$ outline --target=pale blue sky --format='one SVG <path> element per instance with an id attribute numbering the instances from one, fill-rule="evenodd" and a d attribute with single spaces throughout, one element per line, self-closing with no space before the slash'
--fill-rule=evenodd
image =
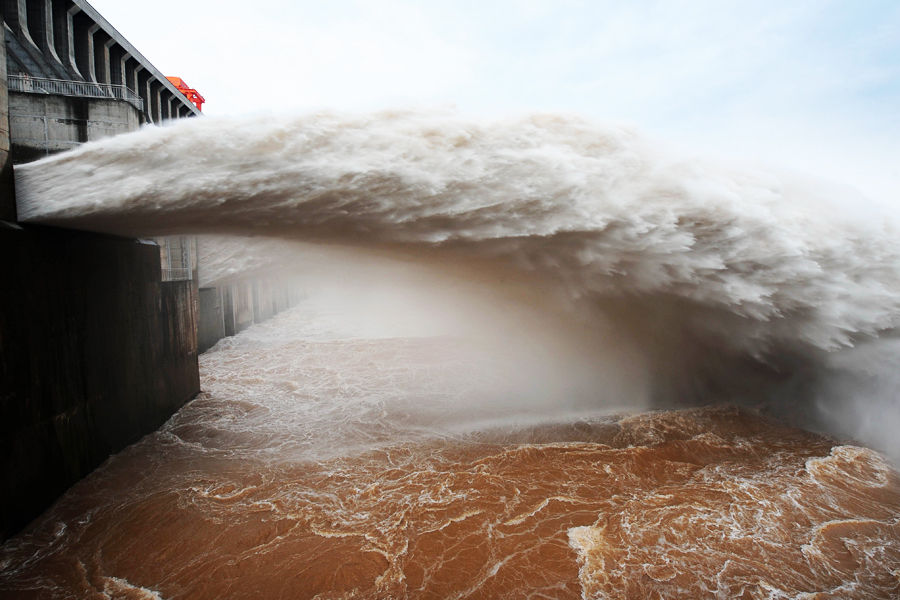
<path id="1" fill-rule="evenodd" d="M 156 0 L 151 7 L 136 0 L 92 0 L 92 4 L 165 73 L 181 76 L 206 96 L 210 115 L 304 111 L 323 108 L 365 110 L 393 107 L 453 107 L 465 114 L 500 117 L 535 111 L 576 113 L 601 122 L 627 123 L 650 135 L 703 154 L 765 161 L 846 182 L 885 202 L 900 202 L 900 4 L 897 0 L 739 1 L 598 1 L 536 0 L 374 1 L 218 0 Z"/>

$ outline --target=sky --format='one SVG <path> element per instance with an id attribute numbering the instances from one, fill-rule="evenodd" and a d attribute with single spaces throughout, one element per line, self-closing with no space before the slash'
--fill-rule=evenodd
<path id="1" fill-rule="evenodd" d="M 534 112 L 572 113 L 602 123 L 625 124 L 666 143 L 703 156 L 783 167 L 856 187 L 872 199 L 900 210 L 900 3 L 895 0 L 690 1 L 448 0 L 315 0 L 155 0 L 151 5 L 135 0 L 90 0 L 92 5 L 165 74 L 180 76 L 207 98 L 206 114 L 306 113 L 317 110 L 369 111 L 390 108 L 450 109 L 480 118 L 503 118 Z"/>

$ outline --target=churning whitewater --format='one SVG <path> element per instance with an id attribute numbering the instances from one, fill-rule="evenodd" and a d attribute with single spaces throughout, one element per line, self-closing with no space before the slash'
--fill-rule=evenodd
<path id="1" fill-rule="evenodd" d="M 695 160 L 674 160 L 634 133 L 620 128 L 601 127 L 573 118 L 539 116 L 498 123 L 481 123 L 450 116 L 413 113 L 383 113 L 365 116 L 318 114 L 296 119 L 191 120 L 102 141 L 16 169 L 19 216 L 24 220 L 130 235 L 212 232 L 267 235 L 329 243 L 422 250 L 441 249 L 484 260 L 491 258 L 560 283 L 572 298 L 658 298 L 733 315 L 726 335 L 710 323 L 708 332 L 757 354 L 782 341 L 831 350 L 900 324 L 900 253 L 897 231 L 882 220 L 861 218 L 862 200 L 850 192 L 829 192 L 828 186 L 758 171 L 726 170 Z"/>
<path id="2" fill-rule="evenodd" d="M 463 270 L 486 286 L 517 279 L 518 295 L 530 295 L 594 324 L 604 321 L 602 336 L 636 343 L 651 374 L 653 398 L 659 403 L 733 400 L 778 403 L 785 411 L 807 414 L 814 426 L 861 438 L 898 457 L 900 445 L 893 433 L 900 424 L 893 396 L 899 384 L 890 360 L 900 355 L 893 333 L 900 321 L 900 239 L 898 228 L 850 189 L 757 169 L 726 168 L 696 159 L 680 159 L 632 131 L 560 116 L 542 115 L 497 122 L 471 121 L 455 115 L 412 112 L 387 112 L 368 115 L 316 114 L 296 118 L 192 119 L 95 143 L 16 169 L 19 216 L 24 220 L 136 236 L 199 232 L 261 235 L 392 253 L 435 264 L 439 270 Z M 207 279 L 265 265 L 273 244 L 232 240 L 207 254 Z M 880 336 L 878 350 L 865 355 L 839 351 L 863 345 Z M 281 267 L 304 259 L 281 250 Z"/>
<path id="3" fill-rule="evenodd" d="M 199 233 L 205 285 L 261 273 L 277 273 L 306 291 L 306 301 L 271 320 L 222 341 L 200 358 L 203 393 L 154 434 L 109 460 L 0 551 L 0 597 L 195 598 L 251 597 L 330 598 L 895 598 L 900 596 L 900 477 L 881 453 L 900 458 L 896 329 L 900 323 L 900 237 L 896 226 L 850 189 L 765 170 L 678 157 L 632 131 L 549 114 L 491 123 L 436 113 L 390 112 L 362 116 L 324 113 L 295 118 L 197 119 L 101 141 L 16 169 L 18 208 L 22 220 L 134 236 Z M 786 425 L 790 421 L 833 437 Z"/>
<path id="4" fill-rule="evenodd" d="M 0 549 L 0 598 L 150 598 L 216 600 L 223 598 L 512 598 L 796 598 L 896 598 L 900 590 L 900 477 L 876 452 L 787 427 L 736 408 L 701 408 L 633 414 L 601 411 L 561 414 L 560 406 L 517 408 L 519 397 L 491 396 L 503 358 L 464 339 L 408 326 L 403 337 L 379 332 L 370 315 L 348 319 L 327 297 L 312 296 L 295 308 L 220 343 L 200 358 L 204 392 L 159 430 L 114 457 L 76 486 L 30 527 Z"/>

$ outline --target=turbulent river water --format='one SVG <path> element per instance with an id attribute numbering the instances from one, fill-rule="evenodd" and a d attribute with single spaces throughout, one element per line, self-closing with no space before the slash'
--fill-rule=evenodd
<path id="1" fill-rule="evenodd" d="M 309 302 L 225 341 L 202 357 L 203 393 L 158 431 L 116 456 L 76 486 L 26 532 L 4 545 L 0 560 L 0 597 L 159 598 L 652 598 L 889 598 L 900 593 L 900 478 L 876 452 L 794 429 L 730 406 L 636 413 L 593 411 L 561 415 L 539 406 L 512 412 L 507 399 L 485 397 L 502 365 L 481 347 L 447 336 L 358 337 L 321 302 Z"/>
<path id="2" fill-rule="evenodd" d="M 203 238 L 206 282 L 276 271 L 301 286 L 333 278 L 296 307 L 219 344 L 201 357 L 202 393 L 159 430 L 108 461 L 0 551 L 0 597 L 193 598 L 894 598 L 900 596 L 900 477 L 885 456 L 899 457 L 895 329 L 900 320 L 900 246 L 895 226 L 850 191 L 788 175 L 720 167 L 666 155 L 632 132 L 549 115 L 490 124 L 435 114 L 389 113 L 361 116 L 322 114 L 293 119 L 203 120 L 121 136 L 18 169 L 19 215 L 29 220 L 129 235 L 179 233 L 256 234 L 257 238 Z"/>

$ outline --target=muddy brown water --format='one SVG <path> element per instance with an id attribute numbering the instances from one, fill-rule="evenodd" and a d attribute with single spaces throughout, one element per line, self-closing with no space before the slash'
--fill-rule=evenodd
<path id="1" fill-rule="evenodd" d="M 449 414 L 478 412 L 460 404 L 472 365 L 446 340 L 427 338 L 354 339 L 323 335 L 284 335 L 293 318 L 289 314 L 228 341 L 203 357 L 204 393 L 178 413 L 165 427 L 107 461 L 0 551 L 0 598 L 330 598 L 900 598 L 900 476 L 878 453 L 779 424 L 739 408 L 721 407 L 634 413 L 612 412 L 503 421 L 494 415 L 441 427 Z"/>

